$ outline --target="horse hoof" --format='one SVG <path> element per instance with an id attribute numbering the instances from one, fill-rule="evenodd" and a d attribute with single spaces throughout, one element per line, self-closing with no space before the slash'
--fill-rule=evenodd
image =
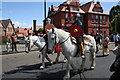
<path id="1" fill-rule="evenodd" d="M 68 80 L 71 79 L 67 76 L 66 76 L 62 79 L 64 80 Z"/>
<path id="2" fill-rule="evenodd" d="M 45 68 L 42 66 L 40 66 L 40 69 L 43 70 Z"/>
<path id="3" fill-rule="evenodd" d="M 68 61 L 66 60 L 62 61 L 65 63 Z"/>
<path id="4" fill-rule="evenodd" d="M 29 53 L 29 51 L 24 51 L 27 53 Z"/>
<path id="5" fill-rule="evenodd" d="M 93 66 L 89 69 L 94 70 L 95 67 Z"/>
<path id="6" fill-rule="evenodd" d="M 53 64 L 55 62 L 51 61 L 50 64 Z"/>
<path id="7" fill-rule="evenodd" d="M 84 55 L 80 56 L 83 58 L 81 59 L 85 59 L 85 56 Z"/>

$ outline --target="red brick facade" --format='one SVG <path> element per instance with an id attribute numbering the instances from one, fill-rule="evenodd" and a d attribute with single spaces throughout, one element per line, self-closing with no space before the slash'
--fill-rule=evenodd
<path id="1" fill-rule="evenodd" d="M 48 15 L 49 19 L 50 17 L 52 21 L 51 23 L 55 25 L 55 27 L 64 29 L 68 26 L 69 27 L 75 22 L 74 18 L 76 13 L 77 15 L 78 13 L 80 14 L 80 18 L 83 24 L 84 30 L 85 33 L 87 34 L 91 34 L 93 32 L 95 35 L 96 33 L 96 32 L 104 34 L 105 32 L 108 33 L 109 33 L 109 14 L 106 13 L 103 9 L 100 4 L 100 2 L 95 3 L 95 2 L 92 1 L 85 4 L 81 6 L 78 5 L 81 3 L 77 2 L 73 2 L 67 1 L 68 2 L 63 2 L 65 3 L 61 4 L 57 7 L 53 7 L 53 6 L 52 4 L 50 9 L 49 7 Z M 70 7 L 70 12 L 71 12 L 73 16 L 72 16 L 71 20 L 69 20 L 70 14 L 69 16 L 69 11 L 67 7 L 69 5 Z"/>

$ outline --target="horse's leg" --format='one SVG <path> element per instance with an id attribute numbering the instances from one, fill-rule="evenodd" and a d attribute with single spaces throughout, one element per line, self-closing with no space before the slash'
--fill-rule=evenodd
<path id="1" fill-rule="evenodd" d="M 42 71 L 45 67 L 45 61 L 44 63 L 45 57 L 45 53 L 46 52 L 42 51 L 42 66 L 41 64 L 40 69 L 42 69 Z"/>
<path id="2" fill-rule="evenodd" d="M 80 70 L 83 71 L 84 69 L 86 59 L 86 55 L 85 53 L 85 58 L 82 58 L 82 63 L 80 67 Z"/>
<path id="3" fill-rule="evenodd" d="M 70 71 L 71 61 L 72 57 L 68 57 L 67 63 L 66 74 L 65 73 L 64 79 L 69 79 L 70 77 Z"/>
<path id="4" fill-rule="evenodd" d="M 53 64 L 53 61 L 48 57 L 47 52 L 45 56 L 46 58 L 49 62 L 51 64 Z"/>
<path id="5" fill-rule="evenodd" d="M 44 50 L 45 52 L 44 57 L 48 60 L 51 65 L 53 62 L 48 56 L 46 52 L 47 51 L 45 46 Z"/>
<path id="6" fill-rule="evenodd" d="M 47 49 L 45 47 L 44 50 L 42 52 L 42 66 L 41 64 L 40 69 L 44 69 L 45 67 L 45 61 L 44 63 L 45 57 L 50 63 L 54 63 L 52 61 L 48 56 L 45 50 Z"/>
<path id="7" fill-rule="evenodd" d="M 55 63 L 58 63 L 59 59 L 60 53 L 57 53 L 57 56 L 55 60 Z"/>
<path id="8" fill-rule="evenodd" d="M 95 67 L 95 60 L 96 56 L 94 48 L 92 47 L 90 50 L 91 57 L 92 61 L 90 69 L 94 69 Z"/>

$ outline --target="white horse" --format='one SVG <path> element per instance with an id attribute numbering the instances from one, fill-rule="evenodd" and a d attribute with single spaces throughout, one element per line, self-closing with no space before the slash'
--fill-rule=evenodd
<path id="1" fill-rule="evenodd" d="M 40 52 L 42 53 L 42 66 L 41 64 L 40 69 L 44 69 L 45 67 L 45 62 L 44 64 L 45 57 L 52 65 L 53 62 L 48 56 L 46 52 L 46 43 L 43 37 L 35 36 L 28 36 L 30 37 L 26 37 L 25 40 L 25 52 L 27 52 L 28 53 L 34 45 L 38 47 Z M 59 55 L 57 55 L 56 59 L 56 61 L 58 57 L 59 59 Z"/>
<path id="2" fill-rule="evenodd" d="M 72 42 L 70 37 L 70 33 L 67 32 L 63 30 L 55 28 L 53 28 L 49 30 L 48 33 L 48 49 L 49 51 L 53 51 L 54 48 L 57 43 L 59 43 L 61 45 L 63 52 L 63 54 L 66 58 L 68 62 L 67 63 L 67 67 L 66 74 L 64 78 L 70 78 L 70 64 L 72 68 L 74 68 L 71 63 L 72 58 L 76 55 L 77 49 L 77 45 L 73 43 Z M 92 55 L 92 60 L 91 67 L 89 68 L 94 69 L 95 65 L 95 59 L 96 55 L 95 54 L 96 48 L 96 44 L 95 40 L 92 36 L 88 35 L 86 35 L 87 39 L 88 37 L 93 46 L 85 45 L 84 47 L 84 51 L 85 53 L 89 51 L 90 51 L 90 52 Z M 82 62 L 83 64 L 85 60 L 82 60 Z"/>

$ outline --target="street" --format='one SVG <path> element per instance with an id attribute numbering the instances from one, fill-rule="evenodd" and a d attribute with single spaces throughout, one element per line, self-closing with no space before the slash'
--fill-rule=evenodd
<path id="1" fill-rule="evenodd" d="M 60 57 L 60 62 L 56 64 L 49 64 L 47 60 L 45 60 L 46 64 L 46 68 L 44 70 L 40 70 L 39 68 L 42 62 L 40 58 L 38 57 L 40 52 L 35 50 L 36 51 L 32 51 L 28 54 L 24 52 L 21 52 L 17 54 L 10 54 L 0 55 L 1 57 L 2 55 L 2 74 L 3 80 L 10 79 L 16 79 L 14 80 L 21 79 L 39 79 L 37 80 L 46 79 L 57 79 L 55 78 L 62 79 L 64 77 L 66 68 L 66 63 L 63 63 L 64 58 L 62 54 Z M 99 79 L 104 80 L 102 79 L 108 80 L 112 73 L 109 70 L 110 65 L 112 64 L 115 58 L 115 56 L 111 51 L 110 54 L 111 55 L 103 57 L 102 55 L 102 51 L 101 48 L 97 55 L 96 56 L 96 65 L 95 70 L 89 70 L 90 64 L 89 58 L 88 57 L 85 65 L 85 68 L 88 69 L 83 74 L 81 73 L 80 75 L 78 74 L 71 75 L 71 79 L 77 79 L 84 78 L 84 75 L 86 79 L 90 79 L 93 80 Z M 56 54 L 49 54 L 49 57 L 53 60 L 55 60 Z M 79 60 L 75 59 L 73 61 L 75 65 L 79 66 Z M 114 44 L 112 43 L 111 42 L 110 49 L 114 48 Z M 87 55 L 88 56 L 88 52 Z"/>

